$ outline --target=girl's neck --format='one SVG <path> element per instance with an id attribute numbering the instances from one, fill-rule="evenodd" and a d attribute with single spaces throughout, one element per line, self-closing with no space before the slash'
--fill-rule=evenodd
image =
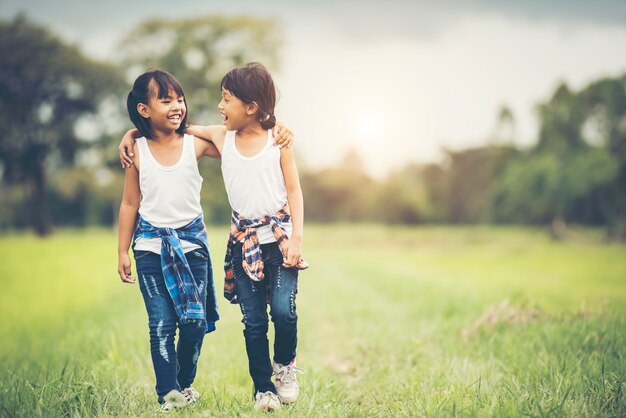
<path id="1" fill-rule="evenodd" d="M 241 138 L 252 138 L 261 136 L 266 134 L 267 130 L 262 127 L 261 124 L 255 121 L 255 122 L 248 125 L 242 127 L 236 131 L 237 136 Z"/>
<path id="2" fill-rule="evenodd" d="M 166 143 L 174 141 L 179 139 L 180 138 L 180 134 L 173 130 L 171 131 L 165 131 L 153 130 L 151 139 L 156 142 L 162 143 Z"/>

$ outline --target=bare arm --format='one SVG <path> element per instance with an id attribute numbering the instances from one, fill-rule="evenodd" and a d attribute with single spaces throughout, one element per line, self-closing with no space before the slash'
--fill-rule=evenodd
<path id="1" fill-rule="evenodd" d="M 280 161 L 287 191 L 287 198 L 290 209 L 292 224 L 292 233 L 288 243 L 287 253 L 283 264 L 287 267 L 295 267 L 300 263 L 303 234 L 304 202 L 293 152 L 292 148 L 282 148 Z"/>
<path id="2" fill-rule="evenodd" d="M 221 125 L 211 125 L 205 126 L 195 125 L 191 125 L 186 128 L 186 133 L 193 135 L 197 138 L 210 143 L 217 150 L 218 158 L 222 151 L 226 130 L 225 126 Z M 204 145 L 202 155 L 210 156 L 212 155 L 206 154 L 212 151 Z M 196 149 L 198 152 L 198 147 Z"/>
<path id="3" fill-rule="evenodd" d="M 220 158 L 226 131 L 225 125 L 210 125 L 206 126 L 196 125 L 191 125 L 186 128 L 186 133 L 190 134 L 204 141 L 212 142 L 217 149 L 218 155 L 215 155 L 215 151 L 210 148 L 206 148 L 206 152 L 199 154 L 198 146 L 196 147 L 198 159 L 202 155 L 214 158 Z M 281 148 L 289 148 L 293 144 L 294 138 L 293 132 L 283 124 L 278 122 L 272 131 L 275 143 Z"/>
<path id="4" fill-rule="evenodd" d="M 197 160 L 204 156 L 215 159 L 220 159 L 221 155 L 214 143 L 203 138 L 198 137 L 194 135 L 195 140 L 194 141 L 195 151 Z"/>
<path id="5" fill-rule="evenodd" d="M 122 281 L 128 283 L 135 283 L 135 278 L 131 276 L 130 261 L 128 252 L 131 242 L 137 214 L 140 202 L 139 174 L 136 164 L 125 169 L 125 185 L 119 213 L 118 255 L 118 273 Z M 135 155 L 137 154 L 136 145 L 134 147 Z"/>

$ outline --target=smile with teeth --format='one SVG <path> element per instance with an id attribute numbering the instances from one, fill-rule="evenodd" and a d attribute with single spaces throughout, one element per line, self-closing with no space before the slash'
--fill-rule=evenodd
<path id="1" fill-rule="evenodd" d="M 181 120 L 181 116 L 183 115 L 177 114 L 179 115 L 175 115 L 168 117 L 169 120 L 174 123 L 179 123 Z"/>

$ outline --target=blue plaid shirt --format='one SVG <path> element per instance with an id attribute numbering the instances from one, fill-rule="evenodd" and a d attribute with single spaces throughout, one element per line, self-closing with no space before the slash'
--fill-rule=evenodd
<path id="1" fill-rule="evenodd" d="M 161 237 L 161 264 L 166 286 L 171 297 L 181 324 L 185 324 L 193 320 L 206 319 L 207 325 L 206 333 L 213 332 L 216 328 L 215 324 L 219 317 L 215 288 L 212 275 L 208 277 L 206 301 L 202 301 L 186 257 L 183 251 L 181 239 L 203 247 L 209 252 L 208 238 L 202 214 L 186 225 L 177 229 L 155 227 L 139 215 L 133 239 L 142 238 L 152 239 Z M 182 269 L 177 266 L 177 260 L 183 265 Z"/>

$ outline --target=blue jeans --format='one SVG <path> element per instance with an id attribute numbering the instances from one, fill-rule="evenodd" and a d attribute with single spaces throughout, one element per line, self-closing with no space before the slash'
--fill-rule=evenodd
<path id="1" fill-rule="evenodd" d="M 297 327 L 296 300 L 298 277 L 298 270 L 282 267 L 283 257 L 277 243 L 261 244 L 265 278 L 261 282 L 252 281 L 246 274 L 242 266 L 242 244 L 237 244 L 233 250 L 233 261 L 237 295 L 243 317 L 242 322 L 245 326 L 244 334 L 249 364 L 249 371 L 255 385 L 255 393 L 269 391 L 276 393 L 276 388 L 271 380 L 272 370 L 269 353 L 267 304 L 269 300 L 270 313 L 275 329 L 274 354 L 273 360 L 278 363 L 288 364 L 296 357 L 297 335 Z"/>
<path id="2" fill-rule="evenodd" d="M 140 289 L 147 309 L 150 340 L 151 355 L 156 379 L 156 390 L 159 402 L 163 403 L 163 396 L 172 390 L 180 390 L 191 386 L 196 374 L 198 361 L 206 329 L 206 320 L 197 320 L 184 324 L 180 324 L 171 298 L 167 290 L 161 268 L 160 255 L 146 251 L 134 251 Z M 211 271 L 211 262 L 208 254 L 205 249 L 197 249 L 185 254 L 196 284 L 201 292 L 201 300 L 206 301 L 208 275 Z M 180 331 L 176 349 L 174 343 L 177 327 Z"/>

